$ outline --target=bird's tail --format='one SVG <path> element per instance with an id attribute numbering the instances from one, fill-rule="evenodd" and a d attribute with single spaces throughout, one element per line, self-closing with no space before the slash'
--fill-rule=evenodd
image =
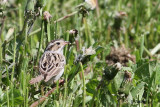
<path id="1" fill-rule="evenodd" d="M 29 82 L 31 85 L 36 83 L 39 82 L 44 79 L 44 76 L 42 75 L 40 75 L 36 77 L 31 79 Z"/>

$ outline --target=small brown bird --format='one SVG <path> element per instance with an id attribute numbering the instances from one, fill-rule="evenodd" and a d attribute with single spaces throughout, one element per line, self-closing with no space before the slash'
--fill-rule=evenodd
<path id="1" fill-rule="evenodd" d="M 70 43 L 67 41 L 62 40 L 64 39 L 59 39 L 57 40 L 52 40 L 48 45 L 46 48 L 44 53 L 41 58 L 39 62 L 39 69 L 40 75 L 36 77 L 31 79 L 30 82 L 30 84 L 34 84 L 43 80 L 46 82 L 54 81 L 54 82 L 58 80 L 62 75 L 64 71 L 64 67 L 66 63 L 66 62 L 65 58 L 63 54 L 63 49 L 65 46 L 66 45 Z"/>

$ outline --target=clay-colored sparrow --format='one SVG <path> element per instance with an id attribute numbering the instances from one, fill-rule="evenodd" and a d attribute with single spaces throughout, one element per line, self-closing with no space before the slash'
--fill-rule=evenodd
<path id="1" fill-rule="evenodd" d="M 63 49 L 65 45 L 69 44 L 69 42 L 63 40 L 63 39 L 60 39 L 56 40 L 52 40 L 48 45 L 46 48 L 44 53 L 41 58 L 39 62 L 39 69 L 40 75 L 36 77 L 31 79 L 30 82 L 30 84 L 34 84 L 41 81 L 42 80 L 44 80 L 46 82 L 54 81 L 54 82 L 58 80 L 62 75 L 64 71 L 64 67 L 66 63 L 65 57 L 64 57 L 63 53 Z"/>

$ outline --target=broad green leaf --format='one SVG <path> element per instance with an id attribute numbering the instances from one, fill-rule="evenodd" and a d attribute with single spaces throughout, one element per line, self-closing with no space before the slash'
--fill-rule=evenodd
<path id="1" fill-rule="evenodd" d="M 103 106 L 106 107 L 109 105 L 112 107 L 115 107 L 117 102 L 117 97 L 111 94 L 110 92 L 105 89 L 103 89 L 103 91 L 102 89 L 100 93 L 101 99 L 102 100 L 100 100 Z"/>
<path id="2" fill-rule="evenodd" d="M 114 66 L 108 66 L 110 67 L 106 67 L 104 71 L 104 78 L 108 80 L 110 80 L 114 79 L 118 72 L 120 72 L 119 69 Z"/>
<path id="3" fill-rule="evenodd" d="M 140 52 L 140 56 L 142 60 L 143 57 L 144 45 L 144 34 L 143 36 L 142 34 L 141 39 Z"/>
<path id="4" fill-rule="evenodd" d="M 157 62 L 156 61 L 153 61 L 149 62 L 149 67 L 150 79 L 152 75 L 152 74 L 155 70 L 157 65 Z"/>
<path id="5" fill-rule="evenodd" d="M 14 100 L 14 105 L 18 105 L 23 103 L 23 99 L 24 99 L 20 93 L 20 90 L 16 89 L 13 90 Z M 11 95 L 12 97 L 12 92 L 11 94 L 12 91 L 9 92 L 9 97 L 12 98 Z M 11 105 L 11 100 L 13 99 L 10 99 L 10 103 Z"/>
<path id="6" fill-rule="evenodd" d="M 156 96 L 158 100 L 159 103 L 160 101 L 160 92 L 159 93 L 158 92 Z"/>
<path id="7" fill-rule="evenodd" d="M 76 96 L 76 98 L 74 100 L 73 107 L 79 107 L 79 106 L 82 101 L 82 97 L 80 95 Z"/>
<path id="8" fill-rule="evenodd" d="M 120 71 L 119 71 L 112 81 L 110 82 L 108 86 L 107 86 L 109 91 L 110 91 L 111 94 L 115 94 L 116 95 L 118 91 L 119 90 L 122 83 L 123 83 L 124 77 L 124 72 Z"/>
<path id="9" fill-rule="evenodd" d="M 131 92 L 129 92 L 129 94 L 127 98 L 129 104 L 132 104 L 133 100 L 133 98 Z"/>
<path id="10" fill-rule="evenodd" d="M 117 94 L 117 90 L 115 88 L 113 84 L 113 81 L 111 81 L 108 85 L 107 87 L 111 94 Z"/>
<path id="11" fill-rule="evenodd" d="M 128 95 L 132 87 L 133 87 L 132 82 L 126 81 L 124 81 L 123 84 L 120 89 L 120 92 L 122 92 Z"/>
<path id="12" fill-rule="evenodd" d="M 156 71 L 155 80 L 155 84 L 160 85 L 160 66 L 159 62 L 156 66 L 155 73 Z"/>
<path id="13" fill-rule="evenodd" d="M 95 79 L 92 80 L 86 84 L 86 91 L 91 94 L 94 94 L 96 91 L 96 89 L 98 85 L 99 81 Z"/>
<path id="14" fill-rule="evenodd" d="M 137 62 L 141 59 L 139 50 L 136 50 L 135 52 L 136 58 L 136 62 Z"/>
<path id="15" fill-rule="evenodd" d="M 15 106 L 21 104 L 23 104 L 23 99 L 24 99 L 21 94 L 20 92 L 21 91 L 17 89 L 13 89 L 13 97 L 14 96 L 12 100 L 12 91 L 10 89 L 9 92 L 9 103 L 10 105 L 12 101 L 13 99 L 14 100 L 14 104 Z M 3 99 L 1 96 L 2 99 L 1 98 L 0 100 L 2 100 L 3 104 L 4 103 L 5 106 L 7 103 L 7 92 L 3 93 L 5 94 L 1 94 L 3 95 Z M 5 104 L 5 102 L 6 102 L 6 103 Z"/>
<path id="16" fill-rule="evenodd" d="M 85 99 L 85 103 L 89 103 L 87 102 L 91 101 L 92 97 L 90 96 L 86 96 Z"/>
<path id="17" fill-rule="evenodd" d="M 115 87 L 115 90 L 118 91 L 124 79 L 124 72 L 120 71 L 119 71 L 115 77 L 113 81 L 113 82 L 112 86 Z"/>
<path id="18" fill-rule="evenodd" d="M 149 63 L 146 63 L 144 64 L 138 68 L 135 72 L 135 74 L 138 78 L 143 80 L 144 81 L 148 83 L 149 81 L 150 76 L 149 67 L 150 66 Z"/>
<path id="19" fill-rule="evenodd" d="M 144 92 L 144 87 L 145 83 L 144 82 L 140 82 L 142 83 L 139 83 L 136 87 L 131 90 L 132 97 L 135 99 L 136 98 L 139 96 L 139 98 L 142 98 L 142 96 Z"/>

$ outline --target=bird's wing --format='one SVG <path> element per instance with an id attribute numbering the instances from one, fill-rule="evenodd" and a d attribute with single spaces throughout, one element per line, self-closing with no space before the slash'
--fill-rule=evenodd
<path id="1" fill-rule="evenodd" d="M 53 77 L 54 77 L 59 74 L 59 72 L 63 69 L 64 69 L 65 62 L 65 58 L 62 54 L 51 52 L 45 52 L 41 58 L 39 65 L 39 69 L 40 73 L 44 75 L 44 79 L 46 83 L 48 81 Z"/>

